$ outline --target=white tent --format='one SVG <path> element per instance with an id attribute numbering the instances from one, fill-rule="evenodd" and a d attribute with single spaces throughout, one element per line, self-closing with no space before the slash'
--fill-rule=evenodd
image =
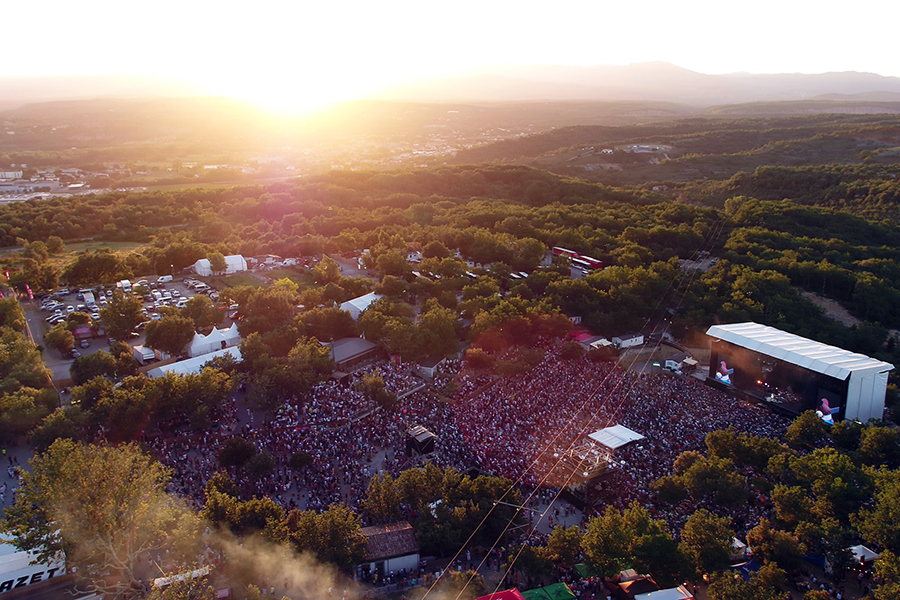
<path id="1" fill-rule="evenodd" d="M 194 357 L 231 347 L 238 345 L 241 339 L 236 322 L 228 329 L 219 329 L 215 328 L 207 335 L 196 333 L 188 349 L 188 356 Z"/>
<path id="2" fill-rule="evenodd" d="M 888 373 L 895 367 L 888 363 L 756 323 L 747 322 L 734 324 L 711 326 L 707 332 L 708 336 L 763 354 L 842 381 L 847 381 L 847 393 L 844 418 L 866 422 L 871 418 L 881 419 L 883 415 Z"/>
<path id="3" fill-rule="evenodd" d="M 212 275 L 210 263 L 208 259 L 204 258 L 196 261 L 193 266 L 193 269 L 198 276 L 208 277 Z"/>
<path id="4" fill-rule="evenodd" d="M 224 274 L 231 274 L 248 270 L 247 263 L 242 255 L 230 255 L 225 257 L 226 267 Z M 196 261 L 193 266 L 193 269 L 197 275 L 207 277 L 213 275 L 209 259 L 204 258 Z"/>
<path id="5" fill-rule="evenodd" d="M 591 433 L 588 437 L 599 444 L 612 450 L 617 449 L 635 441 L 646 439 L 644 436 L 625 427 L 617 424 Z"/>
<path id="6" fill-rule="evenodd" d="M 153 378 L 164 377 L 167 373 L 184 374 L 195 374 L 200 373 L 205 365 L 215 358 L 226 355 L 231 355 L 233 359 L 239 363 L 242 359 L 242 355 L 240 349 L 236 347 L 232 347 L 185 360 L 165 365 L 152 369 L 147 372 L 148 377 Z"/>
<path id="7" fill-rule="evenodd" d="M 857 545 L 848 548 L 847 550 L 851 552 L 856 562 L 864 563 L 876 560 L 881 555 L 862 545 Z"/>
<path id="8" fill-rule="evenodd" d="M 371 292 L 365 295 L 346 301 L 340 305 L 340 309 L 349 312 L 352 316 L 354 320 L 358 319 L 360 314 L 370 306 L 374 302 L 383 296 Z"/>
<path id="9" fill-rule="evenodd" d="M 226 274 L 230 274 L 245 271 L 248 269 L 247 263 L 242 255 L 229 255 L 225 256 L 226 268 Z"/>

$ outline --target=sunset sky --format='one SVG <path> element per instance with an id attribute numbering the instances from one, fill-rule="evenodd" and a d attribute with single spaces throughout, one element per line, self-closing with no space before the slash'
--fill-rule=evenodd
<path id="1" fill-rule="evenodd" d="M 204 93 L 227 95 L 272 107 L 320 105 L 329 101 L 376 96 L 382 88 L 410 80 L 481 71 L 504 65 L 547 64 L 588 65 L 664 61 L 703 73 L 867 71 L 900 77 L 893 29 L 900 14 L 900 3 L 877 2 L 881 16 L 873 17 L 872 6 L 788 0 L 735 3 L 708 0 L 617 2 L 603 0 L 558 2 L 498 1 L 345 1 L 241 2 L 193 0 L 146 2 L 49 0 L 15 4 L 15 19 L 4 26 L 5 59 L 0 62 L 0 76 L 115 74 L 147 75 L 191 83 Z"/>

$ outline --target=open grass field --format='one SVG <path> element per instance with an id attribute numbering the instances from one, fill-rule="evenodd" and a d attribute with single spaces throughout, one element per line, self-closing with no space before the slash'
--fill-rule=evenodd
<path id="1" fill-rule="evenodd" d="M 265 272 L 265 276 L 275 281 L 285 278 L 289 279 L 299 285 L 301 290 L 307 289 L 314 286 L 315 284 L 312 274 L 305 270 L 288 267 L 269 270 Z"/>
<path id="2" fill-rule="evenodd" d="M 66 243 L 64 256 L 71 257 L 78 253 L 90 250 L 97 250 L 103 248 L 108 248 L 115 252 L 129 252 L 138 248 L 143 244 L 139 242 L 116 242 L 97 240 L 89 240 L 80 242 Z"/>
<path id="3" fill-rule="evenodd" d="M 263 271 L 256 275 L 248 272 L 238 273 L 226 276 L 208 278 L 209 282 L 219 288 L 244 286 L 257 287 L 264 287 L 270 282 L 286 278 L 298 284 L 301 290 L 312 287 L 315 283 L 311 274 L 304 270 L 297 268 L 286 267 Z"/>
<path id="4" fill-rule="evenodd" d="M 237 273 L 222 277 L 213 277 L 208 279 L 217 288 L 246 286 L 255 287 L 262 287 L 266 284 L 261 280 L 249 273 Z"/>

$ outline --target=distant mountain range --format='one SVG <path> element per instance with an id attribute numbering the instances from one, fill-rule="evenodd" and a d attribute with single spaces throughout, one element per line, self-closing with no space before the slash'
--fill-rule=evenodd
<path id="1" fill-rule="evenodd" d="M 144 98 L 200 95 L 200 91 L 181 83 L 147 77 L 129 76 L 95 75 L 90 76 L 40 77 L 0 77 L 0 110 L 16 108 L 25 104 L 40 102 L 105 99 L 110 98 Z"/>
<path id="2" fill-rule="evenodd" d="M 466 76 L 418 81 L 385 89 L 370 99 L 395 102 L 420 103 L 598 102 L 626 102 L 661 103 L 689 111 L 713 106 L 762 102 L 816 101 L 866 103 L 900 102 L 900 77 L 887 77 L 871 73 L 839 72 L 816 74 L 759 74 L 737 73 L 722 75 L 706 75 L 663 62 L 649 62 L 620 66 L 525 66 L 509 67 Z M 187 83 L 141 77 L 140 76 L 93 76 L 41 78 L 17 77 L 0 77 L 0 112 L 36 102 L 130 98 L 188 97 L 204 95 Z"/>
<path id="3" fill-rule="evenodd" d="M 687 104 L 697 107 L 752 102 L 774 102 L 818 99 L 844 101 L 900 101 L 900 78 L 855 72 L 840 72 L 817 74 L 758 74 L 738 73 L 722 75 L 705 75 L 664 62 L 653 62 L 618 66 L 549 66 L 513 67 L 469 76 L 418 82 L 384 91 L 381 98 L 408 101 L 454 101 L 483 102 L 585 100 L 624 101 L 661 101 Z"/>

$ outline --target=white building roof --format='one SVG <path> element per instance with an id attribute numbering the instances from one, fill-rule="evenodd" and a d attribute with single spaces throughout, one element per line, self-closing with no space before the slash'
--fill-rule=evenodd
<path id="1" fill-rule="evenodd" d="M 207 363 L 215 358 L 229 354 L 239 363 L 242 359 L 242 355 L 239 347 L 231 347 L 170 364 L 161 366 L 148 371 L 147 375 L 151 378 L 164 377 L 167 373 L 186 374 L 193 374 L 200 373 Z"/>
<path id="2" fill-rule="evenodd" d="M 707 330 L 707 335 L 798 366 L 845 381 L 852 373 L 878 373 L 893 370 L 893 365 L 873 358 L 802 337 L 771 327 L 751 322 L 712 326 Z"/>
<path id="3" fill-rule="evenodd" d="M 594 432 L 588 435 L 589 438 L 606 447 L 612 449 L 616 449 L 638 440 L 645 439 L 644 436 L 625 427 L 617 424 Z"/>

